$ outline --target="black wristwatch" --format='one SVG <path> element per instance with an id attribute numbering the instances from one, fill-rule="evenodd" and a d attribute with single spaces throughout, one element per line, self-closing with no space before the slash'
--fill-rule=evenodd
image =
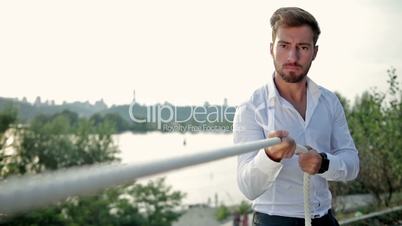
<path id="1" fill-rule="evenodd" d="M 318 173 L 319 174 L 321 174 L 327 171 L 328 170 L 330 161 L 329 160 L 326 153 L 318 153 L 321 155 L 322 159 L 321 165 L 319 170 Z"/>

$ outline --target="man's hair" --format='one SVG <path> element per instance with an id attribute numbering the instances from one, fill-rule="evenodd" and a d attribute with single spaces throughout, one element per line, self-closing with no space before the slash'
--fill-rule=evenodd
<path id="1" fill-rule="evenodd" d="M 300 8 L 296 7 L 284 7 L 276 10 L 272 16 L 270 20 L 272 31 L 272 41 L 274 42 L 276 37 L 277 31 L 280 26 L 291 27 L 297 27 L 301 26 L 306 25 L 310 26 L 313 32 L 313 38 L 315 45 L 321 32 L 318 24 L 315 18 L 308 12 Z"/>

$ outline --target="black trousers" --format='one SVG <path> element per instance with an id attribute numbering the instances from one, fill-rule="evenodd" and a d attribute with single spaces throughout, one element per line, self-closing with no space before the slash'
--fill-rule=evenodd
<path id="1" fill-rule="evenodd" d="M 255 212 L 253 218 L 253 226 L 304 226 L 304 219 L 302 218 L 285 217 L 265 214 L 263 213 Z M 312 226 L 339 226 L 339 224 L 333 215 L 330 209 L 327 214 L 319 218 L 316 218 L 312 219 Z"/>

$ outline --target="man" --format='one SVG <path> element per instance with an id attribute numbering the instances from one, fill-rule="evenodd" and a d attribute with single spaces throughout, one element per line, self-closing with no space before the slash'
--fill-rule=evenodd
<path id="1" fill-rule="evenodd" d="M 239 156 L 237 177 L 239 188 L 246 197 L 254 201 L 252 206 L 254 211 L 253 224 L 266 226 L 277 225 L 283 226 L 298 225 L 304 225 L 303 174 L 305 172 L 311 175 L 310 190 L 310 204 L 312 225 L 339 225 L 331 213 L 331 194 L 329 190 L 327 181 L 343 181 L 352 180 L 357 177 L 359 169 L 359 161 L 358 154 L 350 134 L 344 112 L 339 100 L 333 93 L 314 83 L 307 75 L 312 62 L 316 57 L 318 50 L 317 42 L 320 32 L 319 25 L 313 16 L 305 10 L 294 7 L 279 8 L 271 17 L 272 39 L 270 50 L 275 68 L 274 74 L 268 81 L 267 85 L 255 91 L 249 101 L 239 106 L 236 112 L 234 123 L 234 142 L 239 143 L 275 137 L 281 138 L 281 143 L 265 149 Z M 309 152 L 295 155 L 295 143 L 309 147 Z"/>

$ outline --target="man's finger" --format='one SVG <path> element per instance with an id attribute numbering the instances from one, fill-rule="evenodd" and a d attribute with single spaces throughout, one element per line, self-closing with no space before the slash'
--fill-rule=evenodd
<path id="1" fill-rule="evenodd" d="M 270 131 L 268 135 L 268 138 L 278 137 L 280 138 L 287 137 L 289 135 L 288 131 L 284 130 L 277 130 L 273 131 Z"/>
<path id="2" fill-rule="evenodd" d="M 280 143 L 269 147 L 268 148 L 270 151 L 275 152 L 282 150 L 288 147 L 288 144 L 287 144 L 283 142 Z"/>
<path id="3" fill-rule="evenodd" d="M 284 156 L 284 158 L 288 158 L 287 159 L 291 158 L 294 154 L 291 150 L 290 152 L 287 152 Z"/>
<path id="4" fill-rule="evenodd" d="M 283 156 L 287 154 L 286 152 L 290 153 L 288 154 L 291 158 L 293 156 L 295 149 L 295 145 L 296 147 L 294 140 L 288 137 L 287 137 L 283 139 L 281 143 L 277 144 L 267 148 L 269 152 L 273 153 L 277 152 L 281 152 L 284 154 L 282 154 Z"/>

